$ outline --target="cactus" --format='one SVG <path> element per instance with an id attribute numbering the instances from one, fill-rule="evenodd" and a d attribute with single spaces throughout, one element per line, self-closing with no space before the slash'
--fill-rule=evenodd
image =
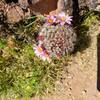
<path id="1" fill-rule="evenodd" d="M 67 53 L 69 53 L 73 51 L 74 50 L 74 46 L 76 41 L 76 35 L 73 30 L 72 27 L 71 27 L 67 25 L 62 25 L 64 26 L 58 25 L 50 25 L 44 24 L 42 28 L 41 29 L 40 34 L 39 32 L 38 42 L 39 46 L 41 44 L 47 51 L 49 53 L 50 57 L 60 57 L 66 54 Z"/>

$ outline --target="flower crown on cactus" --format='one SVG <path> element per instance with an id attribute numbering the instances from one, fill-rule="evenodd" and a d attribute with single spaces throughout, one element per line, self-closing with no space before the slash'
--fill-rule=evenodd
<path id="1" fill-rule="evenodd" d="M 57 24 L 64 25 L 66 24 L 71 25 L 72 20 L 72 16 L 68 16 L 70 15 L 63 13 L 65 12 L 62 12 L 57 15 L 47 15 L 46 19 L 46 23 L 49 25 Z"/>
<path id="2" fill-rule="evenodd" d="M 72 20 L 72 16 L 69 16 L 67 15 L 63 12 L 62 12 L 57 15 L 49 15 L 45 16 L 45 23 L 47 26 L 58 25 L 64 26 L 65 25 L 71 25 Z M 48 60 L 46 61 L 51 62 L 51 57 L 47 50 L 46 49 L 42 44 L 43 39 L 44 41 L 45 36 L 39 34 L 38 38 L 37 38 L 39 42 L 39 44 L 34 46 L 33 50 L 34 48 L 34 53 L 35 53 L 37 57 L 41 58 L 43 61 Z"/>

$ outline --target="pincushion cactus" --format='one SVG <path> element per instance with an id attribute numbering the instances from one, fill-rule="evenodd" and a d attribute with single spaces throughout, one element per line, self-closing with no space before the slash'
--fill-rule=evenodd
<path id="1" fill-rule="evenodd" d="M 73 52 L 77 36 L 76 35 L 74 32 L 73 28 L 71 26 L 72 16 L 70 16 L 66 14 L 63 12 L 62 12 L 57 15 L 47 15 L 45 18 L 45 22 L 43 26 L 42 26 L 38 35 L 37 40 L 38 43 L 36 47 L 39 48 L 39 50 L 35 48 L 34 51 L 35 49 L 35 54 L 39 57 L 45 61 L 46 59 L 47 61 L 49 57 L 49 61 L 52 61 L 50 60 L 52 57 L 59 58 L 62 56 L 71 52 Z M 40 52 L 40 47 L 42 51 L 42 52 Z M 46 57 L 45 58 L 45 59 L 42 58 Z M 40 54 L 42 53 L 42 55 Z"/>
<path id="2" fill-rule="evenodd" d="M 59 57 L 65 55 L 67 53 L 69 53 L 73 51 L 74 50 L 74 46 L 76 41 L 76 35 L 73 30 L 72 27 L 71 27 L 67 25 L 62 25 L 64 26 L 60 25 L 49 25 L 45 24 L 45 26 L 44 24 L 39 34 L 38 40 L 38 44 L 43 46 L 47 51 L 50 57 Z"/>

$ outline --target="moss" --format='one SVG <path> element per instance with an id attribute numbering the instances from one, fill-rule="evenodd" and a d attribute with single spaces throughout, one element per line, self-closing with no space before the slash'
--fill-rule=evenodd
<path id="1" fill-rule="evenodd" d="M 22 53 L 23 55 L 28 57 L 29 58 L 33 58 L 35 55 L 33 51 L 33 47 L 31 45 L 27 45 L 22 49 Z"/>
<path id="2" fill-rule="evenodd" d="M 3 49 L 6 45 L 6 41 L 4 39 L 0 39 L 0 49 Z"/>
<path id="3" fill-rule="evenodd" d="M 88 11 L 87 13 L 86 11 L 82 17 L 82 21 L 81 24 L 86 26 L 89 27 L 92 25 L 96 25 L 95 24 L 100 22 L 100 13 L 95 11 Z"/>

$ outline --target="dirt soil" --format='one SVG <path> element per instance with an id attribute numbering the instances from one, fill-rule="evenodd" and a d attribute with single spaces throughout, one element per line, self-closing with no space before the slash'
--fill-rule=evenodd
<path id="1" fill-rule="evenodd" d="M 43 96 L 41 99 L 44 100 L 100 100 L 100 93 L 97 89 L 97 69 L 98 71 L 97 62 L 97 38 L 100 32 L 100 24 L 90 27 L 89 31 L 88 31 L 90 35 L 91 41 L 91 42 L 90 46 L 83 51 L 82 52 L 78 52 L 73 58 L 72 56 L 72 60 L 69 64 L 68 68 L 68 72 L 66 75 L 66 73 L 64 74 L 65 78 L 64 79 L 63 78 L 61 82 L 57 82 L 56 85 L 56 92 L 54 94 L 50 95 Z M 37 97 L 33 98 L 30 100 L 41 100 Z"/>

